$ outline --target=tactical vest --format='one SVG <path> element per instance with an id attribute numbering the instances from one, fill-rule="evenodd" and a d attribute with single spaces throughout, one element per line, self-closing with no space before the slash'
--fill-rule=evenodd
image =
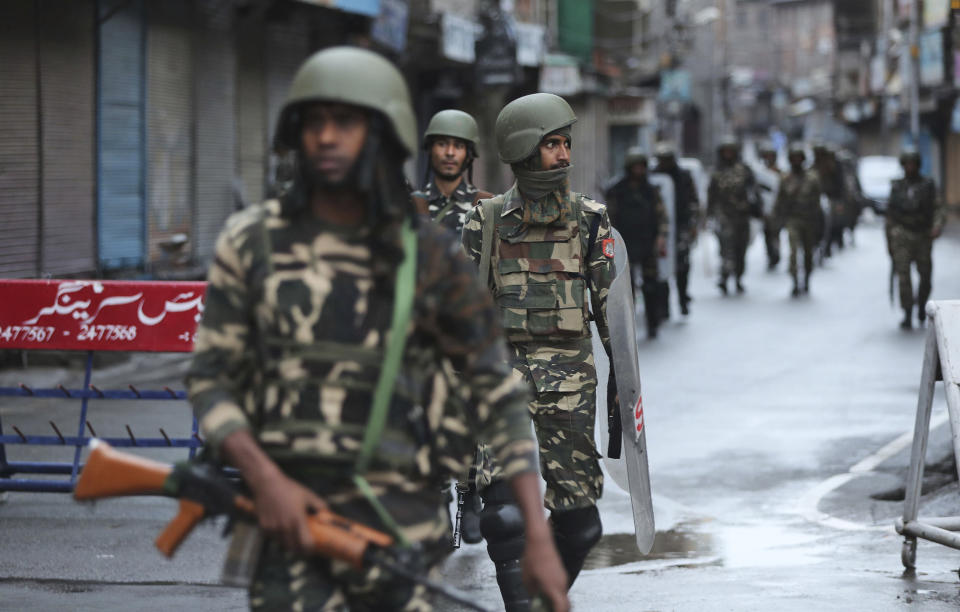
<path id="1" fill-rule="evenodd" d="M 929 179 L 922 178 L 910 182 L 906 179 L 900 179 L 893 182 L 888 203 L 888 221 L 905 227 L 914 231 L 921 231 L 930 228 L 933 224 L 936 194 L 935 187 Z"/>
<path id="2" fill-rule="evenodd" d="M 585 257 L 585 233 L 580 231 L 579 220 L 583 195 L 574 193 L 560 220 L 550 225 L 527 225 L 515 214 L 502 216 L 503 205 L 515 192 L 515 188 L 484 203 L 484 214 L 493 216 L 494 239 L 491 257 L 491 268 L 495 300 L 500 310 L 503 327 L 508 341 L 515 343 L 538 341 L 558 341 L 589 337 L 589 312 L 587 306 L 587 283 Z"/>
<path id="3" fill-rule="evenodd" d="M 304 341 L 283 333 L 290 323 L 282 306 L 299 293 L 310 295 L 302 279 L 285 277 L 290 265 L 276 258 L 266 222 L 259 221 L 260 243 L 254 267 L 262 270 L 252 289 L 260 295 L 261 308 L 280 313 L 271 324 L 265 324 L 264 316 L 255 314 L 257 355 L 266 385 L 255 384 L 254 411 L 258 438 L 265 451 L 278 463 L 295 471 L 301 467 L 344 479 L 352 474 L 361 451 L 356 441 L 366 439 L 378 377 L 385 364 L 386 338 L 391 326 L 392 300 L 370 300 L 366 317 L 375 317 L 381 339 L 373 346 L 323 337 Z M 473 457 L 473 440 L 458 439 L 463 430 L 449 431 L 449 420 L 464 423 L 466 415 L 449 413 L 454 408 L 442 402 L 442 396 L 452 392 L 444 382 L 443 372 L 436 365 L 436 352 L 431 350 L 405 350 L 391 391 L 385 423 L 369 462 L 370 471 L 394 470 L 413 480 L 461 472 Z M 343 414 L 336 420 L 317 414 L 327 394 L 343 398 Z M 407 340 L 411 340 L 415 325 L 406 325 Z M 312 314 L 302 304 L 298 305 L 302 316 Z M 264 411 L 279 413 L 265 419 Z M 310 461 L 311 457 L 322 458 L 322 462 Z"/>

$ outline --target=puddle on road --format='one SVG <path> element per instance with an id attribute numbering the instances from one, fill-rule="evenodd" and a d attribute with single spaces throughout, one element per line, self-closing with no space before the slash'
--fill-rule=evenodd
<path id="1" fill-rule="evenodd" d="M 649 554 L 643 556 L 637 548 L 635 534 L 612 534 L 603 536 L 600 541 L 591 551 L 584 565 L 584 569 L 595 569 L 618 566 L 643 561 L 690 559 L 713 555 L 715 552 L 712 535 L 697 533 L 682 528 L 661 532 L 657 532 L 652 550 Z"/>

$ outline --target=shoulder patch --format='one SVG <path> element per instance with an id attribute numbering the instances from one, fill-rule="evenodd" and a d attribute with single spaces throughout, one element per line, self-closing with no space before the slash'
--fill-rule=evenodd
<path id="1" fill-rule="evenodd" d="M 609 259 L 614 259 L 615 253 L 615 238 L 607 238 L 602 240 L 602 254 Z"/>

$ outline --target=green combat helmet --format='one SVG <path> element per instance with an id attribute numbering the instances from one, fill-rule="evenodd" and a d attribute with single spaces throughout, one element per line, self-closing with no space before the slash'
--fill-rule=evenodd
<path id="1" fill-rule="evenodd" d="M 919 166 L 921 163 L 921 156 L 918 150 L 912 146 L 908 146 L 903 148 L 899 156 L 899 160 L 902 165 L 910 161 L 915 161 Z"/>
<path id="2" fill-rule="evenodd" d="M 790 144 L 788 151 L 788 160 L 796 156 L 800 156 L 804 161 L 806 158 L 806 152 L 804 147 L 802 143 L 798 142 L 795 142 Z"/>
<path id="3" fill-rule="evenodd" d="M 475 119 L 469 114 L 459 110 L 450 109 L 440 111 L 432 117 L 424 134 L 423 147 L 428 148 L 432 137 L 453 137 L 461 139 L 471 144 L 473 149 L 473 156 L 477 157 L 476 153 L 479 142 L 479 131 Z"/>
<path id="4" fill-rule="evenodd" d="M 625 154 L 624 163 L 624 169 L 628 171 L 635 163 L 648 163 L 648 157 L 645 152 L 641 147 L 630 147 Z"/>
<path id="5" fill-rule="evenodd" d="M 564 99 L 556 95 L 547 93 L 536 93 L 521 97 L 508 103 L 500 112 L 496 121 L 495 132 L 499 156 L 502 162 L 512 164 L 525 160 L 535 152 L 542 139 L 551 132 L 571 125 L 576 122 L 577 118 L 570 106 Z"/>
<path id="6" fill-rule="evenodd" d="M 348 104 L 380 112 L 386 117 L 396 137 L 409 157 L 416 149 L 416 122 L 412 107 L 409 91 L 402 75 L 387 59 L 371 51 L 350 47 L 333 47 L 315 53 L 302 64 L 294 78 L 278 120 L 275 141 L 276 148 L 297 149 L 300 142 L 298 108 L 304 102 L 322 101 Z"/>
<path id="7" fill-rule="evenodd" d="M 730 148 L 738 152 L 740 148 L 740 144 L 736 137 L 730 134 L 728 134 L 721 137 L 718 142 L 717 147 L 717 151 L 720 151 L 724 149 Z"/>
<path id="8" fill-rule="evenodd" d="M 670 141 L 661 141 L 656 144 L 654 150 L 655 156 L 659 158 L 663 158 L 676 157 L 676 147 Z"/>

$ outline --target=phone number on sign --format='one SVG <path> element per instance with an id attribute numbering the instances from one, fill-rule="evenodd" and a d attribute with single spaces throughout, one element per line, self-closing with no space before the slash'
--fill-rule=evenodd
<path id="1" fill-rule="evenodd" d="M 19 341 L 45 342 L 50 340 L 54 334 L 55 327 L 21 326 L 12 325 L 6 327 L 0 326 L 0 339 L 10 342 Z"/>
<path id="2" fill-rule="evenodd" d="M 137 326 L 113 325 L 81 325 L 81 329 L 80 333 L 76 338 L 81 341 L 131 341 L 135 339 L 137 334 Z"/>

